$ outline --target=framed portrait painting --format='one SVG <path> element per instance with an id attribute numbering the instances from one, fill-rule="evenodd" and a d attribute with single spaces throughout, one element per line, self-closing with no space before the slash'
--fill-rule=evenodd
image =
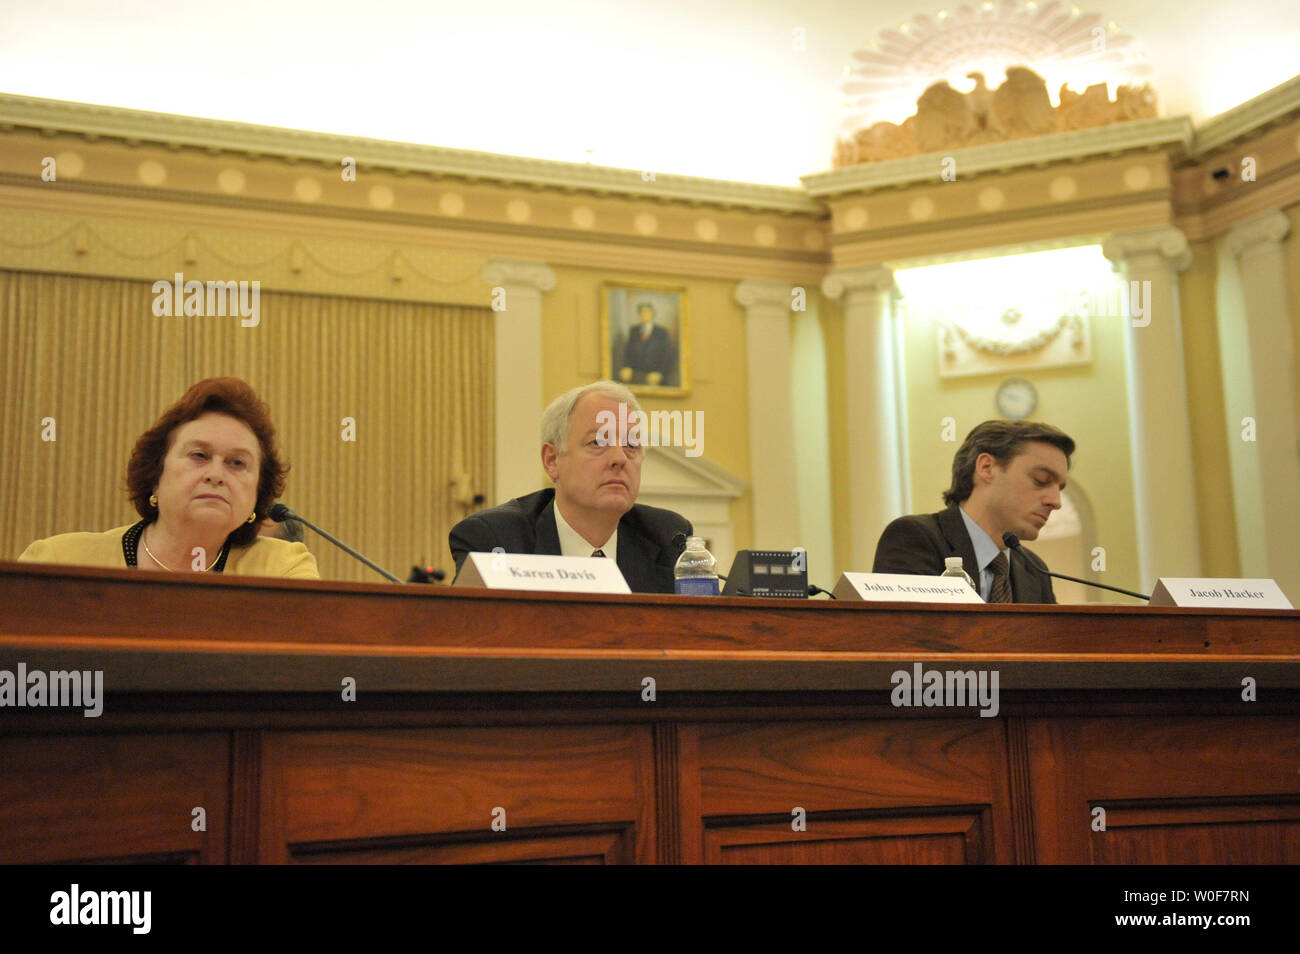
<path id="1" fill-rule="evenodd" d="M 602 374 L 606 378 L 626 384 L 634 393 L 670 396 L 683 396 L 689 394 L 687 300 L 685 289 L 678 286 L 606 282 L 601 285 L 601 336 Z"/>

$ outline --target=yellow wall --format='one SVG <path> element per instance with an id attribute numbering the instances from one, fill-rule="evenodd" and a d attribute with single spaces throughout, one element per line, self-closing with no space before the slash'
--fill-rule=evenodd
<path id="1" fill-rule="evenodd" d="M 1295 353 L 1295 363 L 1292 370 L 1300 374 L 1300 202 L 1284 209 L 1290 221 L 1290 232 L 1283 242 L 1283 250 L 1285 258 L 1291 316 L 1292 343 Z M 1297 408 L 1297 420 L 1300 420 L 1300 381 L 1295 396 Z"/>

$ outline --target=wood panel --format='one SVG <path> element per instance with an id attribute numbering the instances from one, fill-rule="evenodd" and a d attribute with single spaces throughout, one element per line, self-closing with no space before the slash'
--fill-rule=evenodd
<path id="1" fill-rule="evenodd" d="M 708 725 L 699 728 L 699 816 L 692 827 L 703 835 L 703 859 L 719 859 L 725 849 L 749 857 L 726 840 L 749 824 L 781 817 L 789 831 L 791 814 L 798 807 L 809 817 L 836 813 L 835 825 L 843 826 L 843 844 L 837 847 L 828 839 L 813 853 L 818 857 L 914 857 L 919 861 L 949 856 L 960 842 L 963 860 L 1011 862 L 1015 855 L 1009 800 L 1009 773 L 1003 727 L 995 721 L 974 717 L 963 720 L 951 719 Z M 807 854 L 809 839 L 794 838 L 778 850 L 771 842 L 763 849 L 779 857 Z M 912 837 L 923 839 L 914 848 L 903 847 Z M 841 817 L 846 811 L 859 817 L 853 823 Z M 938 816 L 946 819 L 938 830 L 932 827 Z M 767 834 L 782 834 L 780 825 Z"/>
<path id="2" fill-rule="evenodd" d="M 804 830 L 793 830 L 792 820 L 763 824 L 711 824 L 706 831 L 704 859 L 708 864 L 975 864 L 988 862 L 989 812 L 985 809 L 959 813 L 831 820 L 809 815 Z"/>
<path id="3" fill-rule="evenodd" d="M 1026 719 L 1015 717 L 1006 719 L 1007 754 L 1009 775 L 1008 802 L 1010 806 L 1014 844 L 1014 861 L 1019 864 L 1032 864 L 1036 851 L 1036 844 L 1031 806 L 1031 772 L 1029 746 L 1027 735 Z"/>
<path id="4" fill-rule="evenodd" d="M 996 722 L 978 719 L 948 719 L 818 723 L 719 724 L 701 727 L 699 744 L 702 769 L 702 813 L 707 817 L 761 812 L 787 814 L 796 804 L 811 812 L 984 803 L 993 801 L 994 779 L 1001 763 Z"/>
<path id="5" fill-rule="evenodd" d="M 73 862 L 218 863 L 226 862 L 230 807 L 230 743 L 226 733 L 127 735 L 104 734 L 0 736 L 0 864 Z M 206 809 L 206 831 L 192 831 L 194 807 Z"/>
<path id="6" fill-rule="evenodd" d="M 262 765 L 262 732 L 245 729 L 231 731 L 231 810 L 230 843 L 228 856 L 231 864 L 255 864 L 258 859 L 257 845 Z"/>
<path id="7" fill-rule="evenodd" d="M 649 726 L 577 726 L 344 732 L 267 733 L 265 747 L 261 859 L 265 861 L 532 860 L 573 858 L 647 862 L 656 860 L 654 753 Z"/>
<path id="8" fill-rule="evenodd" d="M 661 864 L 681 864 L 681 790 L 682 770 L 680 761 L 679 726 L 673 723 L 654 723 L 653 730 L 655 761 L 655 817 L 657 821 L 658 837 L 657 854 Z"/>
<path id="9" fill-rule="evenodd" d="M 1300 717 L 1244 716 L 1029 720 L 1032 807 L 1039 861 L 1046 863 L 1084 863 L 1105 858 L 1151 858 L 1151 863 L 1186 852 L 1203 858 L 1217 857 L 1215 845 L 1233 845 L 1230 855 L 1248 863 L 1300 863 L 1294 823 L 1295 805 L 1300 803 Z M 1105 809 L 1105 832 L 1094 830 L 1097 808 Z"/>
<path id="10" fill-rule="evenodd" d="M 479 834 L 477 840 L 427 839 L 420 843 L 399 843 L 379 844 L 380 840 L 366 840 L 351 844 L 341 842 L 315 846 L 296 846 L 290 860 L 297 864 L 557 864 L 631 864 L 636 862 L 635 827 L 630 825 L 611 830 L 592 831 L 572 830 L 550 835 L 544 830 L 495 833 L 490 836 Z"/>
<path id="11" fill-rule="evenodd" d="M 1090 862 L 1098 864 L 1152 865 L 1163 864 L 1270 864 L 1300 864 L 1300 797 L 1271 803 L 1197 804 L 1163 801 L 1145 805 L 1112 805 L 1106 812 L 1106 832 L 1094 832 L 1090 842 Z"/>

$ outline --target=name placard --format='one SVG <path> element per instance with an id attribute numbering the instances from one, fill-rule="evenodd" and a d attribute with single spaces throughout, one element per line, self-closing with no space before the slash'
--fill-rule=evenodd
<path id="1" fill-rule="evenodd" d="M 631 592 L 615 561 L 607 558 L 574 557 L 528 554 L 491 553 L 469 553 L 454 585 L 503 589 L 559 592 L 612 593 L 627 594 Z"/>
<path id="2" fill-rule="evenodd" d="M 1255 608 L 1262 609 L 1293 609 L 1292 605 L 1275 581 L 1271 579 L 1160 578 L 1149 602 L 1153 606 Z"/>
<path id="3" fill-rule="evenodd" d="M 839 600 L 850 600 L 892 602 L 918 602 L 980 604 L 984 602 L 978 593 L 961 579 L 938 576 L 844 572 L 834 588 L 833 595 Z"/>

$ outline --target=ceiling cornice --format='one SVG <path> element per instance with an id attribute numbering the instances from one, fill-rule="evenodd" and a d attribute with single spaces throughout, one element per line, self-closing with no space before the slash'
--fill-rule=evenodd
<path id="1" fill-rule="evenodd" d="M 857 165 L 828 172 L 802 176 L 801 180 L 812 198 L 821 198 L 927 181 L 940 182 L 941 159 L 953 158 L 955 173 L 962 178 L 989 172 L 1001 172 L 1020 167 L 1093 157 L 1130 151 L 1172 147 L 1185 152 L 1191 148 L 1196 133 L 1188 116 L 1166 119 L 1149 119 L 989 144 Z"/>
<path id="2" fill-rule="evenodd" d="M 1300 112 L 1300 75 L 1289 80 L 1244 103 L 1206 121 L 1196 132 L 1192 155 L 1197 158 L 1233 141 L 1255 133 L 1272 122 L 1287 119 Z"/>
<path id="3" fill-rule="evenodd" d="M 342 157 L 353 157 L 360 166 L 475 181 L 490 181 L 538 187 L 786 213 L 819 214 L 824 210 L 800 188 L 756 184 L 632 170 L 298 130 L 0 93 L 0 128 L 20 128 L 118 140 L 129 143 L 148 142 L 179 148 L 194 148 L 259 157 L 315 161 L 337 166 Z"/>
<path id="4" fill-rule="evenodd" d="M 0 93 L 0 129 L 25 128 L 43 132 L 166 146 L 335 165 L 346 155 L 362 166 L 405 173 L 624 197 L 792 214 L 824 215 L 825 200 L 854 193 L 938 180 L 938 159 L 952 157 L 960 177 L 1141 150 L 1166 149 L 1193 160 L 1300 112 L 1300 75 L 1194 128 L 1189 117 L 1142 120 L 864 164 L 800 177 L 804 187 L 784 187 L 632 170 L 298 130 Z"/>
<path id="5" fill-rule="evenodd" d="M 864 164 L 800 177 L 810 196 L 815 199 L 939 179 L 939 159 L 953 157 L 957 174 L 963 178 L 978 174 L 1143 149 L 1170 148 L 1193 161 L 1226 144 L 1260 132 L 1269 125 L 1300 114 L 1300 75 L 1194 128 L 1189 117 L 1141 120 L 1079 130 Z"/>

